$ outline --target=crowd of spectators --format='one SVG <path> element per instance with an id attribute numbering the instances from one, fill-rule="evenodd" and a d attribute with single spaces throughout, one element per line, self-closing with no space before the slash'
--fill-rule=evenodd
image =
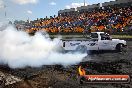
<path id="1" fill-rule="evenodd" d="M 115 6 L 117 7 L 107 7 L 94 10 L 90 11 L 75 12 L 77 13 L 74 15 L 66 14 L 68 15 L 61 15 L 48 18 L 40 19 L 34 20 L 36 21 L 31 21 L 30 24 L 32 26 L 27 27 L 26 30 L 27 31 L 30 33 L 37 32 L 35 31 L 42 30 L 47 31 L 49 33 L 77 33 L 90 32 L 99 31 L 112 32 L 110 33 L 117 32 L 121 32 L 128 31 L 132 30 L 131 23 L 132 25 L 132 8 L 131 6 L 127 6 L 121 7 Z"/>

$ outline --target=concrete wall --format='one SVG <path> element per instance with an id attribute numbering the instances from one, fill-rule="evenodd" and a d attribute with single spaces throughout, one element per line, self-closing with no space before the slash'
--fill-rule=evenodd
<path id="1" fill-rule="evenodd" d="M 103 7 L 110 6 L 117 4 L 118 4 L 117 1 L 112 1 L 103 3 L 102 4 Z"/>
<path id="2" fill-rule="evenodd" d="M 117 0 L 117 3 L 120 4 L 132 2 L 132 0 Z"/>
<path id="3" fill-rule="evenodd" d="M 98 4 L 89 5 L 89 7 L 88 8 L 90 9 L 97 8 L 101 7 L 100 6 L 99 2 Z"/>
<path id="4" fill-rule="evenodd" d="M 87 10 L 88 8 L 88 6 L 80 6 L 82 7 L 77 7 L 77 9 L 78 11 L 83 10 Z"/>
<path id="5" fill-rule="evenodd" d="M 58 14 L 66 13 L 70 12 L 74 12 L 75 10 L 75 8 L 70 8 L 72 9 L 66 9 L 58 11 Z"/>
<path id="6" fill-rule="evenodd" d="M 128 3 L 132 3 L 132 0 L 116 0 L 114 1 L 113 1 L 102 3 L 102 7 L 112 6 L 115 5 Z M 85 11 L 88 10 L 98 8 L 100 8 L 100 4 L 99 3 L 97 4 L 90 5 L 78 7 L 77 8 L 77 11 L 81 11 L 82 9 L 82 11 L 85 10 Z M 67 9 L 58 11 L 58 14 L 68 13 L 73 12 L 75 12 L 76 10 L 75 8 L 70 8 L 72 9 Z"/>
<path id="7" fill-rule="evenodd" d="M 78 7 L 77 9 L 78 11 L 83 10 L 87 10 L 97 8 L 101 7 L 100 6 L 99 2 L 98 4 L 89 5 L 85 6 Z"/>
<path id="8" fill-rule="evenodd" d="M 103 7 L 115 5 L 117 4 L 118 5 L 119 4 L 123 4 L 132 2 L 132 0 L 115 0 L 117 1 L 113 1 L 102 3 L 102 5 Z"/>

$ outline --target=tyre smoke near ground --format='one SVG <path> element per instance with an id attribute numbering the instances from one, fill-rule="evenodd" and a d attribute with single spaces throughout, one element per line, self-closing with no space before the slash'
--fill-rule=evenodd
<path id="1" fill-rule="evenodd" d="M 49 39 L 51 38 L 46 38 L 49 36 L 45 36 L 40 32 L 36 33 L 34 36 L 30 36 L 25 32 L 21 31 L 17 31 L 13 26 L 8 26 L 8 27 L 1 31 L 0 32 L 0 62 L 1 64 L 5 64 L 12 68 L 22 68 L 28 66 L 35 67 L 39 67 L 43 65 L 49 65 L 60 64 L 65 66 L 66 65 L 70 65 L 78 63 L 86 56 L 86 54 L 72 53 L 67 53 L 63 54 L 56 51 L 59 50 L 60 47 L 59 46 L 60 38 L 56 38 L 53 40 Z"/>

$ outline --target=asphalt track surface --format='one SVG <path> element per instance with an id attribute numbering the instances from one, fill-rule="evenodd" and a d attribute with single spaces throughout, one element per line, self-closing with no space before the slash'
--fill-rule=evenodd
<path id="1" fill-rule="evenodd" d="M 11 69 L 7 66 L 0 66 L 0 72 L 2 72 L 4 74 L 10 74 L 14 76 L 18 77 L 23 80 L 22 81 L 14 83 L 14 84 L 3 86 L 3 88 L 132 88 L 132 81 L 126 84 L 121 83 L 115 84 L 116 83 L 106 84 L 84 84 L 82 85 L 78 83 L 78 77 L 77 79 L 78 73 L 78 67 L 80 64 L 86 66 L 87 75 L 88 74 L 125 74 L 130 75 L 131 79 L 132 77 L 132 41 L 127 41 L 127 46 L 128 44 L 127 51 L 125 52 L 121 52 L 107 51 L 97 52 L 87 56 L 84 58 L 83 62 L 77 65 L 70 66 L 66 68 L 59 65 L 49 66 L 44 66 L 40 68 L 34 68 L 28 67 L 24 69 Z"/>

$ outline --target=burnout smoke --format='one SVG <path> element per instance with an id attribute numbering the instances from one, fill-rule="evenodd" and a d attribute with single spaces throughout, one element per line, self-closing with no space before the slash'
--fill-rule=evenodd
<path id="1" fill-rule="evenodd" d="M 17 31 L 13 26 L 9 26 L 3 30 L 0 31 L 0 64 L 5 64 L 12 68 L 23 68 L 27 66 L 35 67 L 39 67 L 43 65 L 49 65 L 60 64 L 65 66 L 66 65 L 70 65 L 75 64 L 81 61 L 82 61 L 83 57 L 87 56 L 85 55 L 87 54 L 71 53 L 64 53 L 66 54 L 59 53 L 55 50 L 58 45 L 58 44 L 60 40 L 61 39 L 57 38 L 53 40 L 42 35 L 42 33 L 37 32 L 34 36 L 30 36 L 25 32 L 21 31 Z"/>

